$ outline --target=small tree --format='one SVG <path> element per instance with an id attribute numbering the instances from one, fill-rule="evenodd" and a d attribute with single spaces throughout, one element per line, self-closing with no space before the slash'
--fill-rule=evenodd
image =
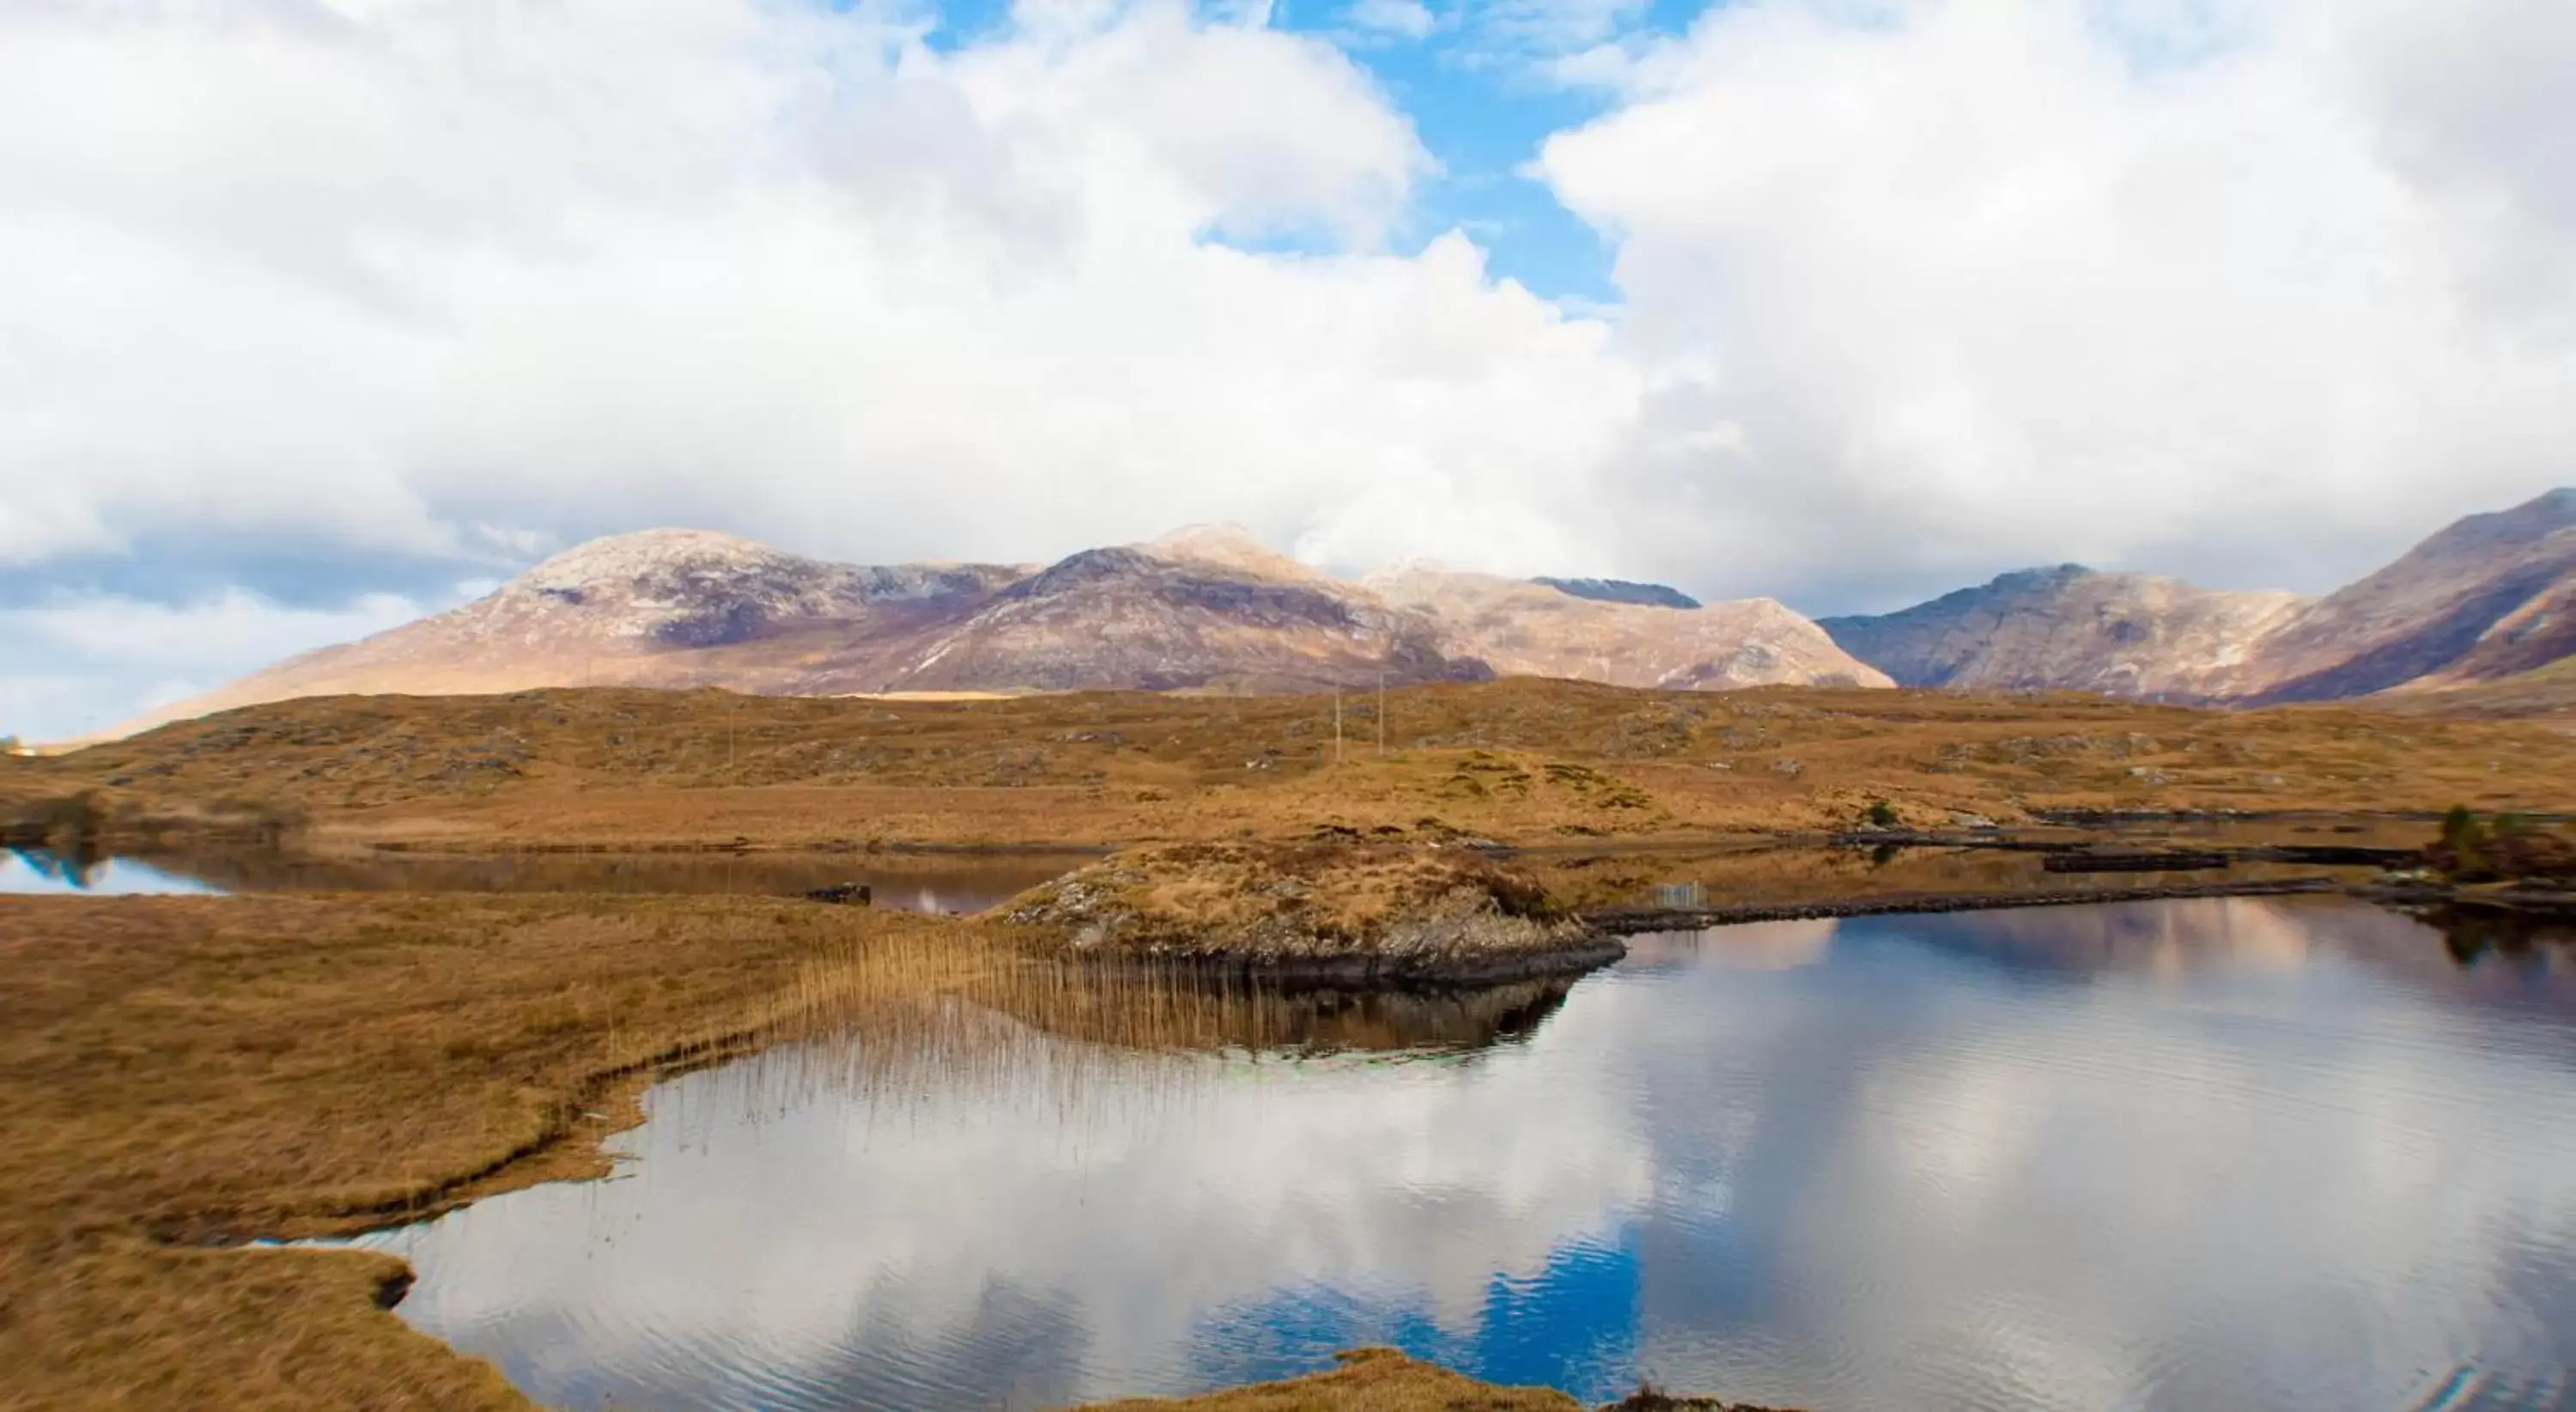
<path id="1" fill-rule="evenodd" d="M 2464 804 L 2455 804 L 2445 815 L 2440 827 L 2440 839 L 2444 844 L 2456 847 L 2462 843 L 2473 841 L 2480 829 L 2475 813 Z"/>
<path id="2" fill-rule="evenodd" d="M 0 755 L 16 755 L 22 752 L 23 747 L 19 737 L 13 734 L 0 734 Z"/>
<path id="3" fill-rule="evenodd" d="M 1890 803 L 1884 799 L 1876 799 L 1871 802 L 1863 812 L 1863 820 L 1868 826 L 1876 828 L 1892 828 L 1900 824 L 1899 816 Z"/>
<path id="4" fill-rule="evenodd" d="M 2481 881 L 2490 876 L 2490 853 L 2494 835 L 2465 804 L 2453 806 L 2446 814 L 2441 825 L 2440 840 L 2431 851 L 2431 861 L 2439 871 L 2458 881 Z"/>

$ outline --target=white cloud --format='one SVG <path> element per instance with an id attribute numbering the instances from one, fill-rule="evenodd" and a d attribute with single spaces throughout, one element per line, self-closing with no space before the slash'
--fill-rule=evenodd
<path id="1" fill-rule="evenodd" d="M 1413 39 L 1428 37 L 1438 25 L 1438 19 L 1421 0 L 1356 0 L 1345 13 L 1349 25 L 1364 31 Z"/>
<path id="2" fill-rule="evenodd" d="M 2513 502 L 2564 476 L 2576 364 L 2567 263 L 2575 101 L 2560 82 L 2576 12 L 2539 3 L 2428 8 L 2382 0 L 2245 4 L 1776 0 L 1711 10 L 1688 36 L 1629 63 L 1617 111 L 1546 145 L 1541 170 L 1574 209 L 1619 236 L 1626 355 L 1661 376 L 1643 437 L 1622 468 L 1631 485 L 1713 507 L 1684 519 L 1703 548 L 1793 584 L 1831 576 L 1856 550 L 1895 570 L 2076 557 L 2165 567 L 2241 584 L 2352 573 L 2461 510 Z M 1740 455 L 1667 448 L 1722 425 L 1741 436 Z"/>
<path id="3" fill-rule="evenodd" d="M 484 8 L 419 0 L 326 22 L 287 4 L 15 9 L 0 17 L 0 269 L 50 273 L 0 279 L 0 376 L 42 414 L 0 423 L 0 462 L 61 468 L 50 499 L 9 511 L 0 549 L 24 561 L 167 527 L 294 532 L 417 555 L 461 551 L 533 526 L 574 536 L 662 521 L 703 522 L 848 556 L 1044 556 L 1193 519 L 1247 518 L 1278 539 L 1371 535 L 1353 505 L 1395 506 L 1433 537 L 1461 514 L 1544 528 L 1569 471 L 1606 455 L 1637 384 L 1603 349 L 1607 331 L 1485 276 L 1476 250 L 1449 240 L 1409 258 L 1379 252 L 1427 159 L 1408 122 L 1357 67 L 1320 40 L 1199 21 L 1171 4 L 1025 7 L 1003 38 L 942 56 L 888 23 L 735 0 Z M 1255 256 L 1222 240 L 1287 241 L 1323 254 Z M 1440 546 L 1455 558 L 1482 553 L 1462 532 Z"/>

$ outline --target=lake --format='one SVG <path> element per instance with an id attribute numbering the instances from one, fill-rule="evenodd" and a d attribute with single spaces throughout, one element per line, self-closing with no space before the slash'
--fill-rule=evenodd
<path id="1" fill-rule="evenodd" d="M 502 1368 L 536 1399 L 563 1407 L 1024 1408 L 1121 1393 L 1177 1392 L 1313 1370 L 1335 1349 L 1384 1341 L 1498 1381 L 1554 1383 L 1596 1401 L 1654 1382 L 1824 1411 L 2576 1408 L 2576 956 L 2564 943 L 2465 945 L 2404 916 L 2344 901 L 2232 899 L 1762 925 L 1638 938 L 1629 960 L 1576 983 L 1465 997 L 1162 996 L 1192 1047 L 1143 1044 L 1082 1006 L 1014 1012 L 953 1003 L 676 1079 L 653 1090 L 614 1179 L 520 1190 L 360 1243 L 404 1253 L 421 1273 L 401 1317 Z"/>

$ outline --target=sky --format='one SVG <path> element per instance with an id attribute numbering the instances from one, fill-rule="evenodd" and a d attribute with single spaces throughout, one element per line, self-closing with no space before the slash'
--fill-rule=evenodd
<path id="1" fill-rule="evenodd" d="M 2025 565 L 2074 561 L 2235 587 L 2333 588 L 2462 513 L 2506 507 L 2576 476 L 2576 12 L 2560 0 L 1307 0 L 972 0 L 14 0 L 0 6 L 0 733 L 45 739 L 101 727 L 285 656 L 449 606 L 586 537 L 660 525 L 709 526 L 830 558 L 1035 560 L 1219 520 L 1341 572 L 1417 557 L 1493 572 L 1618 575 L 1823 613 L 1884 610 Z"/>

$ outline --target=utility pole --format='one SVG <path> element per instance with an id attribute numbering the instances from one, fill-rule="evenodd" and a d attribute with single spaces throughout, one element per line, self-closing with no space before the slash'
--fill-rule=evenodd
<path id="1" fill-rule="evenodd" d="M 1385 753 L 1386 727 L 1386 673 L 1382 668 L 1378 677 L 1377 714 L 1377 754 L 1381 759 Z"/>
<path id="2" fill-rule="evenodd" d="M 1343 738 L 1342 695 L 1340 689 L 1336 685 L 1333 698 L 1334 712 L 1334 760 L 1337 766 L 1343 761 Z"/>

